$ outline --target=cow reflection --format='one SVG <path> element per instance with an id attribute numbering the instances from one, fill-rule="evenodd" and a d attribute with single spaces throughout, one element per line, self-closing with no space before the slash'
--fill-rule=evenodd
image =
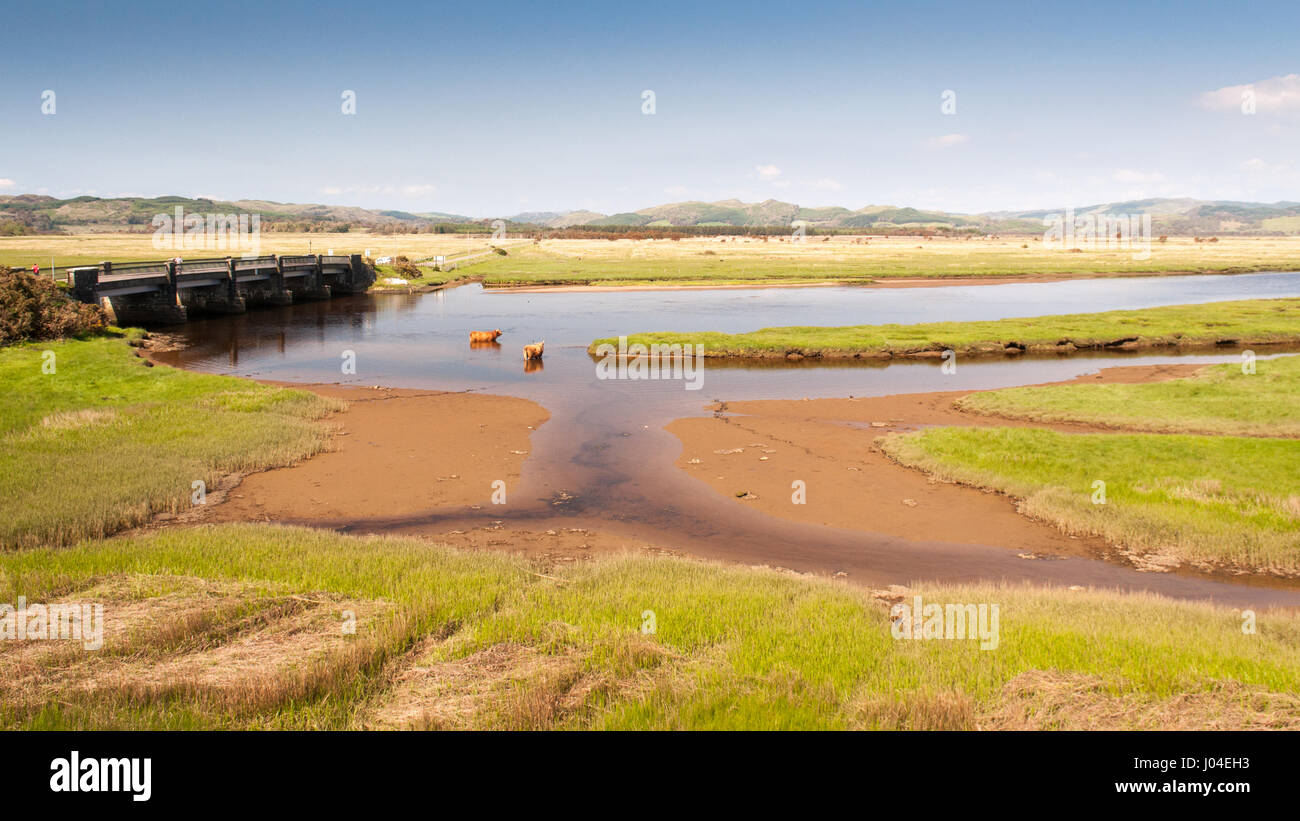
<path id="1" fill-rule="evenodd" d="M 478 350 L 486 349 L 487 350 L 500 350 L 503 346 L 494 340 L 489 341 L 471 341 L 470 343 L 471 349 Z"/>
<path id="2" fill-rule="evenodd" d="M 542 359 L 524 359 L 524 372 L 527 373 L 541 372 L 544 368 L 544 364 Z"/>

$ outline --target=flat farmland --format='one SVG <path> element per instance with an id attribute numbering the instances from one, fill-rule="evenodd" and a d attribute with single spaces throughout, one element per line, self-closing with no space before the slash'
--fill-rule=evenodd
<path id="1" fill-rule="evenodd" d="M 1149 258 L 1142 259 L 1138 249 L 1104 248 L 1077 251 L 1045 248 L 1039 237 L 969 238 L 811 236 L 797 242 L 788 237 L 721 237 L 670 239 L 544 239 L 531 243 L 527 234 L 515 232 L 495 242 L 509 250 L 506 256 L 481 258 L 473 272 L 491 286 L 589 285 L 594 286 L 766 284 L 957 278 L 1061 278 L 1073 276 L 1155 273 L 1212 273 L 1300 269 L 1300 237 L 1249 237 L 1197 242 L 1193 237 L 1172 237 L 1163 243 L 1153 241 Z M 223 256 L 232 251 L 212 248 L 156 249 L 150 233 L 120 233 L 0 237 L 0 263 L 18 267 L 89 264 L 105 260 L 122 261 L 156 259 L 171 256 Z M 259 253 L 292 254 L 322 252 L 404 255 L 419 263 L 439 255 L 452 257 L 486 251 L 494 242 L 484 234 L 379 234 L 352 232 L 334 234 L 263 232 Z"/>

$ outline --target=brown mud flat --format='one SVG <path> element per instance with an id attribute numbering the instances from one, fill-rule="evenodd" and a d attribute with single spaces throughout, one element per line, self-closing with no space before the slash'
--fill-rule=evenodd
<path id="1" fill-rule="evenodd" d="M 230 478 L 209 497 L 210 505 L 191 515 L 159 518 L 155 525 L 233 522 L 267 522 L 324 527 L 348 532 L 356 521 L 401 519 L 437 509 L 462 509 L 465 517 L 416 534 L 456 548 L 500 550 L 532 558 L 542 569 L 596 555 L 629 551 L 671 555 L 642 541 L 567 522 L 547 522 L 545 527 L 523 527 L 492 518 L 494 482 L 504 482 L 507 492 L 518 485 L 521 469 L 531 450 L 530 437 L 551 416 L 543 407 L 526 399 L 495 395 L 317 384 L 265 382 L 310 391 L 347 402 L 346 408 L 328 420 L 335 427 L 333 449 L 291 466 Z"/>
<path id="2" fill-rule="evenodd" d="M 713 417 L 677 419 L 666 427 L 684 444 L 677 466 L 735 504 L 753 507 L 769 515 L 792 521 L 883 533 L 909 540 L 933 540 L 965 544 L 1000 544 L 1034 560 L 1062 554 L 1096 558 L 1113 557 L 1116 551 L 1100 538 L 1069 536 L 1052 526 L 1020 515 L 1012 498 L 988 491 L 934 480 L 922 472 L 894 462 L 873 442 L 878 436 L 932 426 L 1042 427 L 1069 432 L 1099 432 L 1104 429 L 1089 425 L 1008 420 L 960 411 L 952 403 L 971 390 L 839 399 L 760 400 L 715 404 Z M 1108 368 L 1070 382 L 1147 382 L 1189 376 L 1204 365 L 1169 364 L 1165 365 Z M 795 503 L 795 481 L 804 482 L 803 503 Z"/>
<path id="3" fill-rule="evenodd" d="M 310 390 L 320 395 L 348 402 L 346 409 L 330 419 L 336 428 L 332 449 L 294 466 L 247 475 L 210 514 L 209 521 L 305 521 L 363 516 L 393 516 L 439 506 L 491 506 L 494 482 L 513 483 L 530 450 L 529 435 L 549 418 L 549 413 L 535 402 L 504 396 L 315 384 L 271 383 Z"/>

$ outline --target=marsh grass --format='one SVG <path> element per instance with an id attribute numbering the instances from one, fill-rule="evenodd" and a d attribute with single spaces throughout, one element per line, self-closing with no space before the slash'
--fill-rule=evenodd
<path id="1" fill-rule="evenodd" d="M 1072 434 L 1032 428 L 947 428 L 884 437 L 879 442 L 891 457 L 943 479 L 1001 491 L 1021 500 L 1021 512 L 1052 523 L 1070 533 L 1098 535 L 1132 553 L 1168 556 L 1200 566 L 1289 575 L 1300 573 L 1300 519 L 1293 501 L 1300 493 L 1300 440 L 1160 434 Z M 1105 482 L 1105 504 L 1093 503 L 1095 481 Z"/>
<path id="2" fill-rule="evenodd" d="M 1300 355 L 1256 361 L 1254 373 L 1244 373 L 1242 364 L 1210 365 L 1192 377 L 1145 384 L 1074 384 L 1015 388 L 975 393 L 957 400 L 956 405 L 966 411 L 1015 419 L 1054 422 L 1077 422 L 1143 431 L 1298 437 L 1300 433 Z"/>
<path id="3" fill-rule="evenodd" d="M 304 391 L 269 387 L 234 378 L 190 373 L 166 367 L 149 367 L 122 338 L 100 337 L 84 340 L 26 344 L 0 349 L 0 465 L 0 548 L 66 543 L 140 524 L 158 512 L 190 508 L 193 482 L 202 480 L 210 493 L 224 475 L 293 463 L 325 448 L 328 431 L 316 420 L 342 405 Z M 46 350 L 54 354 L 55 373 L 43 372 Z"/>
<path id="4" fill-rule="evenodd" d="M 1009 685 L 1039 671 L 1087 679 L 1093 691 L 1157 718 L 1173 699 L 1195 697 L 1212 706 L 1224 692 L 1247 694 L 1255 705 L 1300 688 L 1300 615 L 1261 611 L 1258 635 L 1245 635 L 1237 611 L 1140 595 L 991 586 L 917 588 L 928 602 L 997 602 L 1001 613 L 1000 646 L 988 652 L 969 641 L 898 641 L 890 637 L 888 607 L 866 591 L 833 581 L 680 559 L 629 555 L 599 559 L 538 575 L 520 558 L 494 553 L 463 553 L 415 540 L 345 536 L 276 526 L 233 525 L 176 530 L 0 556 L 0 601 L 23 593 L 29 600 L 121 576 L 144 577 L 135 594 L 170 591 L 166 578 L 203 579 L 226 590 L 234 582 L 278 602 L 289 596 L 322 602 L 326 612 L 348 601 L 384 603 L 343 647 L 297 666 L 268 665 L 262 678 L 201 683 L 183 678 L 133 687 L 56 690 L 44 704 L 6 695 L 0 715 L 5 727 L 340 728 L 367 726 L 393 695 L 397 680 L 430 679 L 429 716 L 411 725 L 508 728 L 974 728 L 1000 717 Z M 1116 721 L 1111 714 L 1071 715 L 1069 703 L 1052 708 L 1052 726 Z M 83 660 L 61 655 L 40 675 L 52 681 Z M 173 626 L 158 639 L 164 654 L 188 651 Z M 641 633 L 644 610 L 655 611 L 656 632 Z M 455 702 L 460 712 L 438 719 L 439 709 Z M 206 646 L 223 641 L 219 630 L 207 630 Z"/>
<path id="5" fill-rule="evenodd" d="M 951 348 L 959 355 L 1039 353 L 1065 353 L 1088 348 L 1211 347 L 1221 344 L 1260 345 L 1300 342 L 1300 298 L 1235 301 L 1131 310 L 980 321 L 823 327 L 774 327 L 741 334 L 705 333 L 643 333 L 628 335 L 628 344 L 703 344 L 705 356 L 725 357 L 800 356 L 894 356 L 937 353 Z M 593 340 L 588 350 L 593 353 L 600 344 L 617 344 L 617 338 Z"/>

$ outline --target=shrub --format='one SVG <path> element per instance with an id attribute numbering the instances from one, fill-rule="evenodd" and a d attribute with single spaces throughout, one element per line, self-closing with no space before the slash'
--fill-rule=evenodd
<path id="1" fill-rule="evenodd" d="M 52 339 L 103 330 L 107 319 L 100 307 L 76 302 L 68 298 L 53 281 L 19 269 L 0 271 L 0 345 L 30 339 L 35 340 Z"/>
<path id="2" fill-rule="evenodd" d="M 408 279 L 413 278 L 420 278 L 424 275 L 420 268 L 410 261 L 409 257 L 403 256 L 397 256 L 393 261 L 393 268 L 404 277 Z"/>

